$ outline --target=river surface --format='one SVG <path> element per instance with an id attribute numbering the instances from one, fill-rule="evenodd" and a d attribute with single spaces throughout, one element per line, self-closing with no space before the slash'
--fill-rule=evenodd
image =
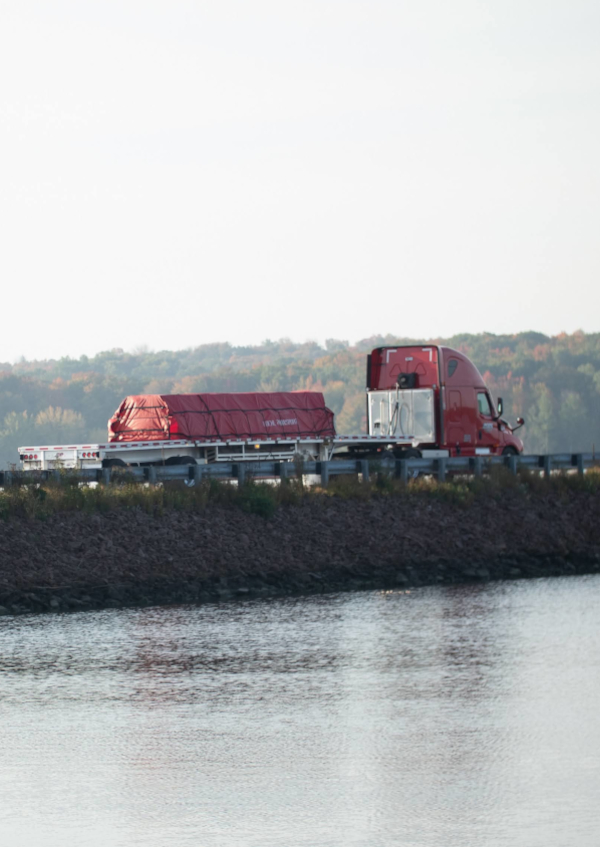
<path id="1" fill-rule="evenodd" d="M 600 839 L 600 577 L 573 578 L 349 594 L 192 607 L 186 606 L 0 619 L 0 843 L 16 847 L 188 847 L 299 847 L 416 845 L 430 847 L 598 847 Z"/>

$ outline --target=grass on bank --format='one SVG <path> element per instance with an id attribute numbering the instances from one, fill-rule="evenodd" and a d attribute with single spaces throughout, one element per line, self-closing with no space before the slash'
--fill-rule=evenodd
<path id="1" fill-rule="evenodd" d="M 332 477 L 328 488 L 303 486 L 301 478 L 291 479 L 280 485 L 250 480 L 241 486 L 209 479 L 189 488 L 179 483 L 165 483 L 155 486 L 132 483 L 124 474 L 122 482 L 105 486 L 82 486 L 66 472 L 59 483 L 50 482 L 34 485 L 15 485 L 0 492 L 0 519 L 19 518 L 44 520 L 53 515 L 67 512 L 102 513 L 123 509 L 138 509 L 158 515 L 167 510 L 199 511 L 213 505 L 240 510 L 269 519 L 282 506 L 299 505 L 313 501 L 317 498 L 332 498 L 366 501 L 380 497 L 422 499 L 445 502 L 460 507 L 467 507 L 478 499 L 487 497 L 498 500 L 508 496 L 525 498 L 551 495 L 558 499 L 571 497 L 576 491 L 600 495 L 600 472 L 589 471 L 583 475 L 568 473 L 554 473 L 548 479 L 536 473 L 522 471 L 513 476 L 506 468 L 497 467 L 485 478 L 456 477 L 442 484 L 429 477 L 421 477 L 404 485 L 392 476 L 377 472 L 369 482 L 362 482 L 356 475 Z"/>

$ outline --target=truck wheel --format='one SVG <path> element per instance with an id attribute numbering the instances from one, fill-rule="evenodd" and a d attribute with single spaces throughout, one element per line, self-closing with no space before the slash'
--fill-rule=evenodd
<path id="1" fill-rule="evenodd" d="M 502 452 L 502 456 L 515 456 L 519 455 L 517 450 L 513 447 L 509 446 L 504 448 Z"/>
<path id="2" fill-rule="evenodd" d="M 393 450 L 393 454 L 396 459 L 422 458 L 422 454 L 420 450 L 412 447 L 398 447 Z"/>

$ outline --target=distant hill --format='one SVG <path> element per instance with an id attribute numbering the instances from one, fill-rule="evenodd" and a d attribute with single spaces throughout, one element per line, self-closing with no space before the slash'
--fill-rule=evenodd
<path id="1" fill-rule="evenodd" d="M 524 438 L 527 452 L 591 451 L 594 444 L 600 448 L 600 334 L 573 333 L 550 337 L 533 331 L 514 335 L 459 335 L 444 339 L 412 339 L 378 335 L 353 344 L 330 338 L 323 347 L 314 342 L 298 344 L 286 339 L 267 341 L 260 345 L 237 347 L 228 343 L 200 345 L 192 349 L 160 352 L 111 350 L 89 357 L 0 364 L 0 467 L 16 462 L 19 445 L 105 440 L 107 420 L 125 395 L 135 393 L 178 393 L 212 391 L 263 391 L 305 389 L 322 390 L 335 415 L 338 432 L 364 432 L 365 355 L 372 347 L 408 343 L 443 343 L 464 351 L 475 362 L 495 397 L 503 396 L 507 416 L 513 420 L 519 415 L 525 416 Z"/>

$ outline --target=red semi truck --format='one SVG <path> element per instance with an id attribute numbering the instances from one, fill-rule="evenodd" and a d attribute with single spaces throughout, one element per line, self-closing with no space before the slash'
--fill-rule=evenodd
<path id="1" fill-rule="evenodd" d="M 514 432 L 525 423 L 520 417 L 514 427 L 502 418 L 502 400 L 498 399 L 496 406 L 480 373 L 466 355 L 446 346 L 416 346 L 385 347 L 374 349 L 367 359 L 367 416 L 369 433 L 403 436 L 410 431 L 413 441 L 413 449 L 421 451 L 436 449 L 449 456 L 462 455 L 467 456 L 523 453 L 523 444 Z"/>
<path id="2" fill-rule="evenodd" d="M 320 392 L 299 392 L 167 395 L 134 395 L 126 398 L 109 421 L 108 442 L 100 444 L 19 447 L 22 469 L 93 468 L 121 465 L 163 465 L 266 460 L 291 462 L 298 456 L 308 460 L 327 460 L 350 455 L 363 458 L 380 456 L 384 450 L 397 457 L 520 454 L 524 445 L 513 432 L 525 423 L 520 417 L 513 428 L 503 419 L 501 399 L 496 407 L 479 371 L 465 355 L 448 347 L 415 345 L 377 348 L 367 358 L 367 434 L 338 435 L 333 424 L 333 416 Z"/>

